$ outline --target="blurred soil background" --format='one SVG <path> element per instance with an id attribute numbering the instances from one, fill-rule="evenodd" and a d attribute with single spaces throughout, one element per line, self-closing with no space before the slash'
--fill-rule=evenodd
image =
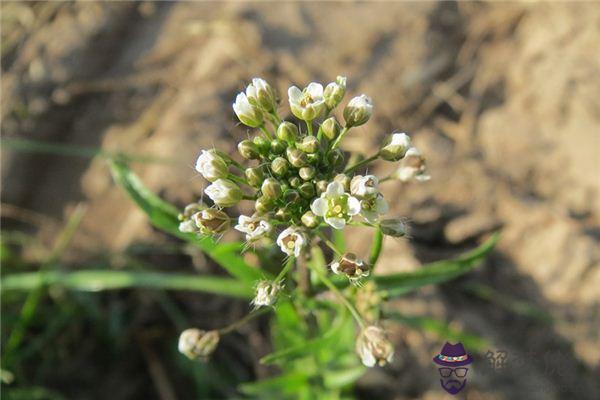
<path id="1" fill-rule="evenodd" d="M 599 399 L 600 365 L 600 190 L 600 5 L 596 3 L 447 3 L 264 3 L 2 2 L 2 196 L 3 274 L 48 266 L 49 250 L 75 210 L 85 210 L 71 246 L 58 256 L 62 269 L 119 268 L 205 273 L 219 270 L 196 251 L 153 229 L 122 191 L 114 185 L 103 157 L 85 157 L 88 148 L 154 157 L 132 164 L 144 182 L 161 196 L 181 207 L 201 195 L 204 183 L 192 166 L 200 149 L 214 146 L 228 150 L 249 131 L 237 124 L 230 103 L 251 78 L 259 75 L 276 85 L 283 97 L 289 84 L 303 86 L 312 80 L 328 83 L 338 74 L 348 76 L 349 96 L 365 93 L 374 98 L 375 112 L 370 122 L 350 133 L 344 148 L 372 154 L 385 134 L 397 130 L 409 132 L 428 160 L 432 181 L 418 185 L 384 184 L 383 191 L 392 201 L 392 212 L 410 220 L 411 240 L 386 241 L 380 273 L 417 269 L 424 262 L 450 257 L 471 248 L 495 230 L 502 229 L 502 239 L 491 257 L 475 273 L 436 288 L 430 286 L 394 302 L 392 307 L 408 315 L 424 314 L 487 340 L 478 353 L 463 397 L 470 399 Z M 33 390 L 39 398 L 106 399 L 168 399 L 235 397 L 235 383 L 273 375 L 278 371 L 259 365 L 257 359 L 271 349 L 264 319 L 225 339 L 210 365 L 191 365 L 175 352 L 176 338 L 181 327 L 217 328 L 236 320 L 248 311 L 248 304 L 214 296 L 137 290 L 89 294 L 53 290 L 45 294 L 13 358 L 2 362 L 14 380 L 2 389 Z M 372 370 L 358 382 L 357 396 L 367 399 L 444 398 L 431 359 L 447 339 L 406 325 L 392 328 L 398 356 L 389 368 Z M 3 336 L 20 311 L 24 294 L 3 297 Z M 486 350 L 508 352 L 505 367 L 483 373 Z M 350 245 L 359 255 L 368 252 L 365 236 L 359 231 L 349 236 Z M 19 141 L 24 139 L 68 147 L 75 156 L 64 155 L 64 147 L 37 148 Z M 376 165 L 378 174 L 390 170 L 391 164 Z"/>

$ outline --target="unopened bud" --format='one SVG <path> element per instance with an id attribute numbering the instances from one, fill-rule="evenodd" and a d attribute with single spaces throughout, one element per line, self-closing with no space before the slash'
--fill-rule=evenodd
<path id="1" fill-rule="evenodd" d="M 314 167 L 311 166 L 301 167 L 298 173 L 300 177 L 301 178 L 306 181 L 311 180 L 315 175 L 316 171 Z"/>
<path id="2" fill-rule="evenodd" d="M 245 139 L 238 143 L 238 150 L 241 155 L 245 158 L 250 160 L 255 159 L 260 159 L 260 153 L 256 144 L 249 140 Z"/>
<path id="3" fill-rule="evenodd" d="M 219 179 L 207 187 L 204 191 L 214 203 L 221 207 L 229 207 L 238 203 L 243 198 L 243 193 L 237 184 L 227 179 Z"/>
<path id="4" fill-rule="evenodd" d="M 307 164 L 307 160 L 306 153 L 305 153 L 298 149 L 288 148 L 286 152 L 286 154 L 287 158 L 291 165 L 297 168 L 301 168 Z"/>
<path id="5" fill-rule="evenodd" d="M 310 136 L 305 136 L 302 140 L 297 146 L 299 149 L 306 153 L 314 153 L 318 150 L 319 146 L 319 142 L 315 136 L 309 135 Z"/>
<path id="6" fill-rule="evenodd" d="M 220 337 L 219 333 L 215 330 L 211 331 L 206 331 L 194 328 L 190 328 L 183 331 L 180 335 L 178 343 L 178 350 L 187 357 L 193 360 L 200 359 L 204 359 L 210 356 L 214 351 L 219 343 Z"/>
<path id="7" fill-rule="evenodd" d="M 309 199 L 313 198 L 316 194 L 314 185 L 309 182 L 305 182 L 298 187 L 298 191 L 303 198 Z"/>
<path id="8" fill-rule="evenodd" d="M 255 209 L 258 214 L 263 214 L 267 213 L 273 209 L 274 208 L 274 204 L 272 200 L 263 196 L 262 196 L 255 200 Z"/>
<path id="9" fill-rule="evenodd" d="M 259 78 L 254 78 L 246 90 L 246 94 L 250 103 L 263 109 L 269 112 L 275 111 L 277 109 L 278 101 L 278 97 L 275 91 L 270 84 L 263 79 Z"/>
<path id="10" fill-rule="evenodd" d="M 288 121 L 283 121 L 279 126 L 276 133 L 277 138 L 284 141 L 288 143 L 296 142 L 299 135 L 298 126 Z"/>
<path id="11" fill-rule="evenodd" d="M 292 189 L 285 191 L 284 196 L 285 202 L 288 204 L 294 204 L 300 199 L 300 195 L 298 191 L 293 189 Z"/>
<path id="12" fill-rule="evenodd" d="M 290 165 L 289 163 L 285 158 L 281 157 L 276 157 L 271 163 L 271 169 L 273 173 L 274 174 L 279 177 L 283 177 L 284 176 L 288 173 Z"/>
<path id="13" fill-rule="evenodd" d="M 273 140 L 272 140 L 270 145 L 271 151 L 272 153 L 277 154 L 283 154 L 287 147 L 287 143 L 281 140 L 275 139 Z"/>
<path id="14" fill-rule="evenodd" d="M 264 120 L 263 114 L 257 106 L 252 105 L 248 99 L 246 94 L 242 92 L 237 95 L 235 103 L 233 104 L 233 108 L 239 120 L 244 124 L 253 128 L 257 128 L 263 124 Z"/>
<path id="15" fill-rule="evenodd" d="M 326 104 L 329 110 L 334 108 L 339 105 L 343 98 L 345 94 L 346 88 L 346 77 L 338 76 L 335 82 L 329 83 L 324 90 L 323 96 Z"/>
<path id="16" fill-rule="evenodd" d="M 310 210 L 308 211 L 302 215 L 301 220 L 304 225 L 309 228 L 315 228 L 319 223 L 318 217 L 311 211 Z"/>
<path id="17" fill-rule="evenodd" d="M 281 283 L 277 282 L 267 281 L 265 280 L 258 283 L 256 289 L 256 294 L 252 302 L 255 308 L 258 308 L 264 306 L 270 306 L 274 305 L 282 288 Z"/>
<path id="18" fill-rule="evenodd" d="M 264 181 L 261 187 L 261 192 L 265 198 L 275 200 L 281 197 L 282 192 L 281 187 L 279 181 L 273 178 L 268 178 L 264 180 Z"/>
<path id="19" fill-rule="evenodd" d="M 342 186 L 343 187 L 345 192 L 349 192 L 350 191 L 350 187 L 351 179 L 348 175 L 341 173 L 342 174 L 338 174 L 334 177 L 334 181 L 339 182 Z"/>
<path id="20" fill-rule="evenodd" d="M 258 152 L 263 156 L 263 157 L 268 155 L 270 148 L 270 141 L 261 136 L 258 136 L 254 137 L 253 142 L 257 147 Z"/>
<path id="21" fill-rule="evenodd" d="M 281 221 L 289 221 L 292 216 L 292 214 L 290 210 L 284 207 L 279 209 L 275 212 L 275 218 L 276 218 Z"/>
<path id="22" fill-rule="evenodd" d="M 403 133 L 393 133 L 387 137 L 384 141 L 380 150 L 379 154 L 381 158 L 387 161 L 398 161 L 404 157 L 408 149 L 411 148 L 411 142 L 410 138 L 407 134 Z"/>
<path id="23" fill-rule="evenodd" d="M 255 168 L 250 167 L 252 168 L 247 168 L 245 171 L 245 175 L 248 182 L 250 186 L 255 187 L 255 188 L 260 187 L 264 179 L 264 172 L 262 167 L 253 167 Z"/>
<path id="24" fill-rule="evenodd" d="M 194 214 L 195 214 L 207 208 L 205 204 L 201 202 L 197 203 L 192 203 L 188 205 L 184 208 L 183 212 L 178 215 L 178 219 L 180 222 L 178 229 L 182 232 L 189 233 L 194 233 L 199 232 L 199 229 L 195 222 L 193 218 Z"/>
<path id="25" fill-rule="evenodd" d="M 205 235 L 215 235 L 224 233 L 230 228 L 230 217 L 222 211 L 213 208 L 209 208 L 198 212 L 199 213 L 194 214 L 193 219 L 200 232 Z"/>
<path id="26" fill-rule="evenodd" d="M 325 180 L 321 180 L 316 182 L 316 190 L 318 195 L 320 195 L 322 193 L 326 192 L 327 186 L 328 186 L 328 182 Z"/>
<path id="27" fill-rule="evenodd" d="M 288 181 L 291 187 L 293 188 L 297 188 L 302 184 L 302 180 L 299 177 L 295 176 L 293 177 L 291 177 Z"/>
<path id="28" fill-rule="evenodd" d="M 363 94 L 354 98 L 350 100 L 348 104 L 345 108 L 343 112 L 344 118 L 346 123 L 346 127 L 358 126 L 362 125 L 368 121 L 372 114 L 373 108 L 372 102 L 370 98 Z"/>
<path id="29" fill-rule="evenodd" d="M 383 234 L 394 237 L 402 237 L 406 235 L 406 225 L 400 219 L 396 218 L 386 219 L 380 222 L 380 228 Z"/>
<path id="30" fill-rule="evenodd" d="M 206 179 L 211 182 L 213 182 L 218 179 L 226 177 L 228 173 L 228 166 L 225 160 L 220 156 L 219 156 L 215 150 L 202 150 L 201 153 L 196 162 L 195 169 Z"/>
<path id="31" fill-rule="evenodd" d="M 382 328 L 375 326 L 369 326 L 362 330 L 357 339 L 356 346 L 356 351 L 364 365 L 371 368 L 377 364 L 381 366 L 392 361 L 394 350 L 393 346 L 386 336 L 385 332 Z"/>
<path id="32" fill-rule="evenodd" d="M 339 134 L 341 130 L 341 127 L 336 118 L 332 116 L 321 123 L 321 125 L 319 129 L 323 136 L 330 140 L 335 139 Z"/>

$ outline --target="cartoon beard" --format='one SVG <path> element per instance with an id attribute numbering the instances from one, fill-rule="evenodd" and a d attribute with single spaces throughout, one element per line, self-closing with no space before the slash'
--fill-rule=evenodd
<path id="1" fill-rule="evenodd" d="M 440 378 L 440 381 L 442 388 L 452 395 L 456 394 L 462 390 L 466 384 L 466 379 L 462 380 L 462 382 L 458 380 L 454 379 L 449 379 L 444 382 L 444 380 Z"/>

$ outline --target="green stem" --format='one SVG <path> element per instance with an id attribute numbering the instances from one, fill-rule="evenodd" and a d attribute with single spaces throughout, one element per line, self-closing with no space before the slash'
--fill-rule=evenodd
<path id="1" fill-rule="evenodd" d="M 264 124 L 260 126 L 259 127 L 259 128 L 263 133 L 265 135 L 266 139 L 273 140 L 273 137 L 266 127 L 265 128 Z"/>
<path id="2" fill-rule="evenodd" d="M 314 271 L 319 278 L 340 300 L 353 316 L 356 321 L 363 330 L 366 326 L 364 321 L 354 306 L 350 302 L 339 290 L 331 281 L 320 268 L 316 267 L 309 263 L 309 268 Z"/>
<path id="3" fill-rule="evenodd" d="M 242 197 L 243 200 L 256 200 L 256 196 L 245 195 L 245 193 Z"/>
<path id="4" fill-rule="evenodd" d="M 329 240 L 323 233 L 319 231 L 318 234 L 319 236 L 330 249 L 337 255 L 342 255 L 342 254 L 337 248 L 334 243 Z"/>
<path id="5" fill-rule="evenodd" d="M 227 178 L 239 184 L 249 185 L 246 179 L 230 173 L 228 173 Z"/>
<path id="6" fill-rule="evenodd" d="M 333 150 L 337 147 L 344 136 L 349 130 L 351 128 L 347 127 L 344 127 L 338 136 L 333 142 L 328 153 Z"/>
<path id="7" fill-rule="evenodd" d="M 347 169 L 343 172 L 347 174 L 352 172 L 357 169 L 375 160 L 379 157 L 379 153 L 376 154 L 363 160 L 347 168 Z"/>
<path id="8" fill-rule="evenodd" d="M 216 152 L 220 157 L 224 158 L 227 162 L 241 171 L 243 171 L 245 170 L 244 166 L 243 166 L 232 158 L 232 157 L 225 153 L 219 150 L 216 151 Z"/>
<path id="9" fill-rule="evenodd" d="M 374 236 L 369 259 L 369 263 L 372 269 L 373 269 L 379 258 L 383 245 L 383 239 L 384 237 L 382 231 L 379 229 L 377 229 Z"/>
<path id="10" fill-rule="evenodd" d="M 276 283 L 282 280 L 289 271 L 293 266 L 295 262 L 295 257 L 291 256 L 290 256 L 288 260 L 286 262 L 284 266 L 277 276 L 274 281 Z"/>
<path id="11" fill-rule="evenodd" d="M 271 310 L 271 307 L 262 307 L 248 314 L 243 318 L 225 327 L 218 330 L 219 334 L 223 335 L 231 332 L 237 329 L 253 319 Z"/>
<path id="12" fill-rule="evenodd" d="M 308 135 L 312 136 L 313 135 L 313 131 L 312 120 L 310 121 L 305 121 L 307 126 Z"/>
<path id="13" fill-rule="evenodd" d="M 277 124 L 276 128 L 280 125 L 282 121 L 278 116 L 276 111 L 275 110 L 269 115 L 272 115 L 274 120 Z"/>

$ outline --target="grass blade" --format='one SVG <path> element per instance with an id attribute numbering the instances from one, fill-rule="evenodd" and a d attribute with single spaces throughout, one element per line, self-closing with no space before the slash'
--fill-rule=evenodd
<path id="1" fill-rule="evenodd" d="M 477 248 L 469 252 L 464 254 L 453 260 L 446 260 L 433 263 L 424 266 L 418 270 L 413 272 L 406 272 L 374 277 L 380 290 L 385 290 L 390 297 L 399 296 L 407 293 L 426 285 L 441 283 L 450 280 L 470 271 L 478 265 L 494 247 L 499 239 L 499 233 L 495 233 L 483 244 Z"/>
<path id="2" fill-rule="evenodd" d="M 28 291 L 51 285 L 58 285 L 69 289 L 81 291 L 98 291 L 137 288 L 145 288 L 165 290 L 180 290 L 195 291 L 218 294 L 247 300 L 252 298 L 254 294 L 252 288 L 242 282 L 229 278 L 210 276 L 200 276 L 185 274 L 149 272 L 137 272 L 102 270 L 84 270 L 75 272 L 43 271 L 13 274 L 4 276 L 0 285 L 1 291 Z"/>

